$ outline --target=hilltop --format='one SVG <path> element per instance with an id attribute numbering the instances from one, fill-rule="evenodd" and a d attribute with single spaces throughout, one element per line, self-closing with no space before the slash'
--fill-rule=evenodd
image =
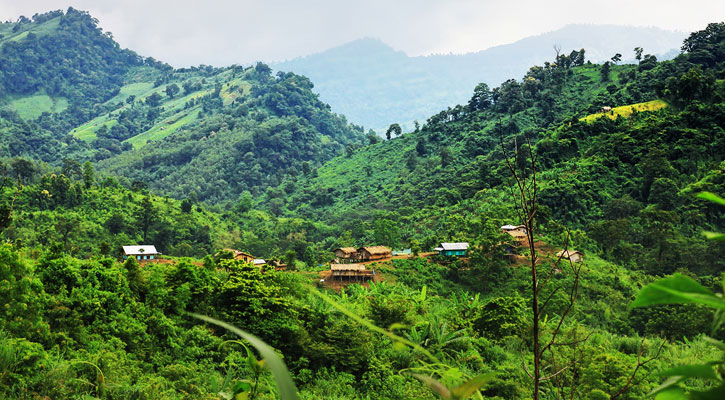
<path id="1" fill-rule="evenodd" d="M 439 110 L 467 101 L 472 87 L 483 81 L 493 88 L 509 78 L 523 75 L 531 65 L 540 64 L 555 57 L 554 45 L 567 52 L 585 48 L 587 60 L 603 63 L 619 52 L 626 62 L 634 62 L 633 49 L 638 46 L 661 59 L 673 58 L 686 34 L 654 28 L 642 28 L 608 25 L 567 25 L 561 29 L 472 53 L 408 57 L 404 52 L 396 51 L 378 39 L 361 39 L 315 54 L 270 65 L 276 69 L 304 74 L 312 79 L 322 100 L 330 104 L 335 112 L 342 113 L 355 123 L 383 132 L 391 123 L 400 123 L 412 129 L 414 120 L 421 122 Z"/>
<path id="2" fill-rule="evenodd" d="M 71 8 L 66 12 L 56 11 L 0 25 L 0 40 L 0 122 L 3 138 L 0 155 L 4 157 L 26 157 L 58 164 L 65 158 L 99 162 L 98 169 L 145 182 L 158 192 L 181 198 L 189 196 L 212 202 L 235 200 L 242 191 L 259 192 L 289 176 L 342 153 L 346 144 L 362 142 L 362 128 L 349 124 L 344 117 L 335 114 L 310 91 L 313 85 L 307 78 L 289 73 L 272 74 L 271 69 L 263 64 L 217 68 L 202 66 L 176 70 L 164 63 L 121 49 L 110 34 L 104 33 L 89 14 Z"/>

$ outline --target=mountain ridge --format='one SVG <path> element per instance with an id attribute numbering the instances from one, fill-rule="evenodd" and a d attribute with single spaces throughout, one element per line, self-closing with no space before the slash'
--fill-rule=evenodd
<path id="1" fill-rule="evenodd" d="M 301 73 L 311 78 L 322 100 L 331 105 L 334 111 L 345 115 L 353 122 L 382 132 L 392 123 L 399 123 L 412 130 L 414 120 L 422 120 L 441 109 L 463 103 L 477 83 L 484 82 L 493 87 L 512 77 L 523 75 L 531 65 L 541 65 L 555 55 L 553 45 L 558 43 L 564 53 L 585 48 L 588 60 L 605 61 L 619 52 L 625 60 L 633 60 L 633 47 L 643 47 L 645 51 L 663 59 L 673 56 L 671 50 L 678 49 L 686 34 L 657 28 L 627 27 L 616 25 L 597 25 L 571 24 L 562 28 L 479 51 L 462 54 L 438 54 L 418 56 L 409 56 L 377 39 L 358 39 L 322 52 L 282 62 L 270 63 L 273 68 Z M 575 39 L 564 40 L 567 36 Z"/>

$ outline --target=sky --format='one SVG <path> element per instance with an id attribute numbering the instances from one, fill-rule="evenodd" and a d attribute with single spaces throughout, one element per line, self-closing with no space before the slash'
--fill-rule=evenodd
<path id="1" fill-rule="evenodd" d="M 464 53 L 477 51 L 557 29 L 571 23 L 610 24 L 656 27 L 687 32 L 702 29 L 709 23 L 725 21 L 725 0 L 554 0 L 446 0 L 235 0 L 0 0 L 0 21 L 15 21 L 21 14 L 30 17 L 36 13 L 71 7 L 90 12 L 99 22 L 104 31 L 110 31 L 121 46 L 179 67 L 204 64 L 218 66 L 250 63 L 261 60 L 266 62 L 281 61 L 318 52 L 364 37 L 377 38 L 411 56 L 433 54 Z"/>

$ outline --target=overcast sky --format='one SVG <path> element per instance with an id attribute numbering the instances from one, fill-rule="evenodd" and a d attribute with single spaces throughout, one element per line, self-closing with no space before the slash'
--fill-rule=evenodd
<path id="1" fill-rule="evenodd" d="M 203 64 L 218 66 L 234 64 L 248 64 L 256 60 L 279 61 L 321 51 L 363 37 L 379 38 L 393 47 L 410 55 L 472 52 L 560 28 L 571 23 L 614 24 L 657 27 L 688 32 L 704 28 L 708 22 L 725 21 L 725 0 L 605 0 L 595 1 L 573 0 L 477 0 L 367 0 L 357 1 L 335 0 L 174 0 L 0 0 L 0 21 L 15 20 L 21 15 L 29 17 L 35 13 L 71 7 L 88 11 L 99 20 L 101 28 L 112 33 L 121 46 L 179 67 Z"/>

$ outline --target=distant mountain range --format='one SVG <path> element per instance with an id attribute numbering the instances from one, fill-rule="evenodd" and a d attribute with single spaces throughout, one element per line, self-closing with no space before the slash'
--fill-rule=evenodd
<path id="1" fill-rule="evenodd" d="M 540 65 L 555 58 L 555 46 L 565 53 L 585 48 L 587 61 L 603 62 L 620 52 L 624 63 L 634 59 L 634 47 L 642 47 L 645 53 L 654 54 L 660 59 L 668 59 L 677 55 L 686 33 L 646 27 L 635 27 L 608 25 L 568 25 L 558 30 L 525 38 L 513 43 L 494 47 L 474 53 L 409 57 L 404 52 L 395 50 L 380 40 L 367 38 L 354 41 L 327 51 L 271 65 L 275 69 L 303 74 L 312 80 L 323 101 L 330 104 L 335 112 L 343 114 L 352 122 L 381 131 L 395 121 L 411 128 L 413 120 L 424 121 L 427 117 L 449 106 L 465 103 L 471 96 L 473 86 L 482 81 L 493 87 L 508 79 L 520 77 L 533 65 Z"/>

